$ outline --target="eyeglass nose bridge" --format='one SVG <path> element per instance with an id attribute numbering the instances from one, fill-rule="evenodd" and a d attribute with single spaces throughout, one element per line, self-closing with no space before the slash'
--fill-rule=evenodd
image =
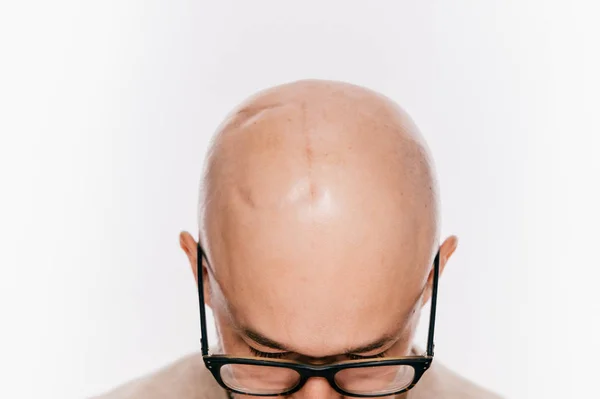
<path id="1" fill-rule="evenodd" d="M 302 389 L 310 379 L 317 378 L 321 378 L 328 382 L 328 383 L 331 388 L 339 393 L 346 394 L 337 385 L 335 381 L 335 376 L 340 370 L 333 371 L 326 365 L 307 365 L 300 370 L 296 370 L 300 375 L 300 380 L 294 391 L 297 391 Z"/>
<path id="2" fill-rule="evenodd" d="M 324 370 L 305 370 L 301 375 L 300 380 L 296 386 L 290 394 L 297 392 L 305 388 L 305 387 L 310 380 L 319 379 L 324 379 L 329 386 L 329 388 L 341 394 L 345 394 L 345 392 L 340 390 L 335 383 L 333 374 L 329 374 Z"/>
<path id="3" fill-rule="evenodd" d="M 324 378 L 328 380 L 333 379 L 335 374 L 341 370 L 334 370 L 333 373 L 330 364 L 304 364 L 301 369 L 296 369 L 296 371 L 300 373 L 303 378 L 311 378 L 315 377 L 319 378 Z"/>

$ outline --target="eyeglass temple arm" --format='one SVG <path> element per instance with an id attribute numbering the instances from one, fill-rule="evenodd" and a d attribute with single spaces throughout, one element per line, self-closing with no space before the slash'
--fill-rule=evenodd
<path id="1" fill-rule="evenodd" d="M 428 337 L 427 348 L 427 356 L 433 357 L 434 353 L 434 335 L 436 314 L 437 296 L 438 283 L 439 275 L 439 258 L 440 254 L 438 249 L 434 262 L 434 275 L 433 279 L 431 300 L 430 317 Z"/>
<path id="2" fill-rule="evenodd" d="M 207 329 L 206 328 L 206 314 L 204 294 L 203 271 L 202 260 L 205 255 L 199 243 L 197 246 L 197 282 L 199 303 L 200 315 L 201 339 L 201 350 L 202 356 L 207 356 L 208 354 Z"/>

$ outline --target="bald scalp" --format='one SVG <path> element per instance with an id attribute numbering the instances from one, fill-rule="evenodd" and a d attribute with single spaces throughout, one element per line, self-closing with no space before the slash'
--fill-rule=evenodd
<path id="1" fill-rule="evenodd" d="M 417 214 L 422 230 L 427 230 L 431 238 L 439 235 L 439 211 L 438 190 L 433 163 L 427 146 L 420 132 L 406 112 L 394 102 L 381 94 L 359 86 L 337 81 L 303 80 L 272 87 L 250 97 L 230 113 L 216 131 L 208 151 L 201 188 L 199 212 L 200 238 L 209 251 L 214 247 L 209 243 L 219 238 L 209 233 L 210 219 L 218 224 L 222 212 L 229 211 L 227 196 L 237 196 L 247 207 L 248 211 L 263 209 L 281 210 L 292 203 L 309 203 L 318 205 L 324 191 L 331 186 L 354 185 L 357 192 L 366 192 L 370 182 L 380 184 L 367 194 L 375 201 L 401 196 L 404 211 Z"/>

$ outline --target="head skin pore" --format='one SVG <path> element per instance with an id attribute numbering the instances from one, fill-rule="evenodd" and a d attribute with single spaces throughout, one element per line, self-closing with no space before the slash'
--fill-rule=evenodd
<path id="1" fill-rule="evenodd" d="M 286 358 L 318 363 L 345 359 L 348 351 L 382 340 L 381 346 L 355 355 L 370 356 L 385 351 L 391 356 L 409 355 L 420 310 L 430 297 L 433 259 L 439 248 L 441 271 L 457 246 L 456 236 L 450 236 L 440 247 L 438 190 L 433 163 L 424 139 L 408 115 L 389 98 L 363 87 L 335 81 L 303 80 L 277 86 L 255 94 L 235 109 L 218 128 L 208 153 L 200 200 L 200 241 L 210 263 L 204 262 L 205 296 L 214 313 L 222 350 L 230 355 L 251 356 L 249 346 L 268 353 L 286 352 Z M 340 398 L 324 381 L 312 379 L 294 397 Z M 196 242 L 189 233 L 182 232 L 179 239 L 196 275 Z M 277 343 L 281 348 L 261 342 L 261 336 Z"/>

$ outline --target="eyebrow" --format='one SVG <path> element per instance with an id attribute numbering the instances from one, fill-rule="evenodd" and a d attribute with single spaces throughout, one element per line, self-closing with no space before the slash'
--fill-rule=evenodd
<path id="1" fill-rule="evenodd" d="M 276 350 L 288 352 L 295 352 L 284 345 L 273 340 L 255 331 L 248 328 L 245 328 L 240 331 L 253 341 L 263 346 Z M 348 349 L 343 353 L 344 355 L 366 353 L 383 347 L 396 339 L 396 337 L 394 336 L 387 335 L 379 339 L 366 345 L 355 347 Z"/>

